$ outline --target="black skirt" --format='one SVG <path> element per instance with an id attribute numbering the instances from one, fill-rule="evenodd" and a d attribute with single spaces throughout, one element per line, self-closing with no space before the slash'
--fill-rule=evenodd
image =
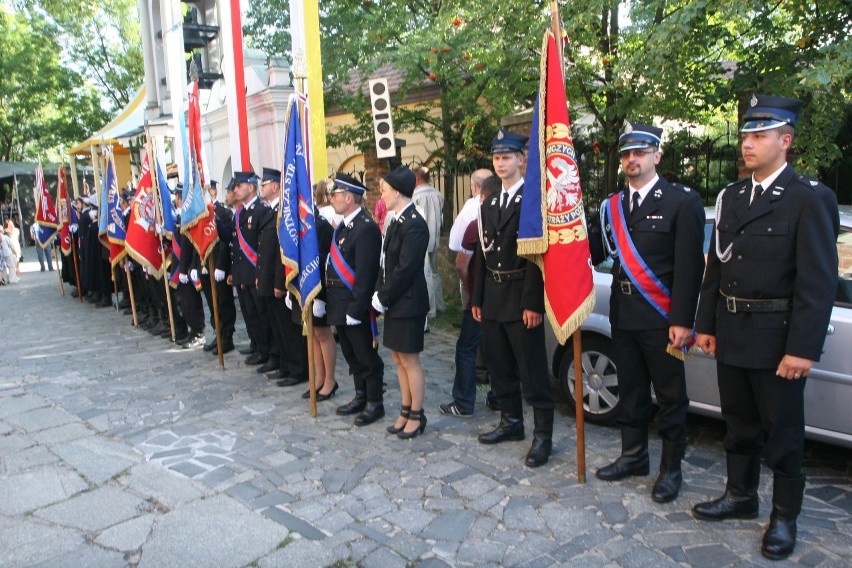
<path id="1" fill-rule="evenodd" d="M 384 320 L 383 339 L 383 345 L 390 350 L 402 353 L 419 353 L 423 351 L 426 319 L 426 315 L 407 318 L 397 318 L 385 316 Z"/>

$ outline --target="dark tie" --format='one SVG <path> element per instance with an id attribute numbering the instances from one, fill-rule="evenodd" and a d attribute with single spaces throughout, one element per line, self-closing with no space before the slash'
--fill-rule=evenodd
<path id="1" fill-rule="evenodd" d="M 637 214 L 640 204 L 639 202 L 640 198 L 638 191 L 634 191 L 632 194 L 631 217 L 631 219 L 637 218 Z"/>
<path id="2" fill-rule="evenodd" d="M 753 188 L 753 190 L 750 205 L 754 203 L 755 199 L 756 199 L 761 196 L 763 192 L 763 187 L 759 184 Z"/>
<path id="3" fill-rule="evenodd" d="M 499 210 L 498 221 L 501 221 L 505 211 L 507 208 L 509 195 L 507 191 L 502 191 L 502 202 L 501 206 Z"/>

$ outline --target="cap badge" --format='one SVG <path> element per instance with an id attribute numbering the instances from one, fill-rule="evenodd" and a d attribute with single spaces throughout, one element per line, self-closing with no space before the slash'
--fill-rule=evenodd
<path id="1" fill-rule="evenodd" d="M 756 95 L 753 95 L 750 101 L 750 106 L 753 107 L 757 106 L 758 102 Z"/>
<path id="2" fill-rule="evenodd" d="M 498 131 L 497 139 L 500 140 L 502 140 L 504 137 L 504 133 L 501 129 L 500 131 Z"/>
<path id="3" fill-rule="evenodd" d="M 630 122 L 626 122 L 626 123 L 623 130 L 623 134 L 626 135 L 631 134 L 633 131 L 633 127 L 631 123 Z"/>

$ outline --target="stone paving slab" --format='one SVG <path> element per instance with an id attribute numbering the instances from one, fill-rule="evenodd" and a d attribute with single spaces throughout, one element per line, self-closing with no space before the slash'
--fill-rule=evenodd
<path id="1" fill-rule="evenodd" d="M 22 320 L 34 310 L 52 308 L 52 325 L 74 330 L 86 339 L 57 333 L 47 349 L 36 340 L 44 332 L 35 325 L 22 328 L 15 338 L 21 344 L 0 387 L 0 565 L 104 566 L 614 566 L 770 566 L 758 552 L 770 505 L 771 482 L 764 470 L 760 492 L 762 516 L 752 521 L 701 524 L 689 515 L 691 504 L 720 494 L 725 478 L 721 422 L 692 416 L 682 495 L 675 502 L 660 506 L 649 499 L 653 474 L 610 484 L 595 480 L 593 472 L 619 454 L 618 430 L 586 424 L 587 484 L 577 484 L 573 414 L 560 402 L 554 439 L 556 452 L 547 466 L 531 470 L 522 464 L 531 439 L 494 446 L 477 445 L 475 436 L 494 427 L 498 417 L 484 407 L 481 392 L 473 419 L 462 420 L 440 415 L 436 405 L 450 400 L 454 336 L 434 329 L 428 336 L 422 360 L 427 379 L 427 433 L 406 443 L 383 432 L 398 412 L 399 392 L 389 354 L 379 349 L 387 364 L 386 419 L 366 428 L 353 428 L 351 417 L 336 416 L 333 409 L 352 398 L 353 387 L 340 354 L 337 365 L 340 390 L 333 400 L 319 404 L 317 418 L 310 417 L 300 396 L 305 387 L 279 388 L 242 363 L 242 356 L 228 353 L 224 372 L 207 353 L 183 351 L 128 326 L 128 317 L 58 297 L 54 281 L 31 273 L 18 288 L 0 290 L 19 294 L 7 315 Z M 780 566 L 847 566 L 852 542 L 852 452 L 809 443 L 806 466 L 808 485 L 796 552 Z M 652 462 L 659 459 L 659 440 L 651 439 Z M 248 342 L 238 321 L 238 344 Z"/>

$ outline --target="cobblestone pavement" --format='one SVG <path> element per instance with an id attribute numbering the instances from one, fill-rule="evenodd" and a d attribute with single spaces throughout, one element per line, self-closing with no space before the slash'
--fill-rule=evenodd
<path id="1" fill-rule="evenodd" d="M 475 438 L 498 420 L 479 400 L 473 419 L 443 417 L 437 404 L 450 400 L 455 337 L 435 331 L 427 336 L 423 360 L 427 377 L 426 434 L 408 442 L 385 434 L 391 417 L 365 428 L 353 428 L 350 418 L 335 416 L 335 407 L 351 399 L 353 387 L 340 357 L 337 375 L 342 387 L 333 401 L 320 403 L 318 417 L 310 418 L 301 387 L 279 388 L 244 364 L 236 352 L 227 355 L 224 372 L 206 352 L 180 350 L 129 325 L 129 316 L 60 296 L 55 273 L 27 272 L 18 285 L 0 288 L 0 334 L 4 374 L 0 380 L 0 566 L 399 566 L 767 566 L 758 549 L 768 515 L 771 480 L 764 467 L 761 486 L 761 515 L 757 520 L 702 524 L 689 515 L 691 505 L 721 492 L 725 477 L 721 422 L 691 415 L 684 490 L 675 502 L 660 506 L 649 499 L 653 475 L 610 484 L 595 479 L 593 471 L 618 455 L 618 430 L 586 425 L 588 483 L 577 483 L 574 421 L 565 407 L 558 412 L 552 463 L 534 470 L 523 466 L 530 440 L 482 447 Z M 808 443 L 807 488 L 796 553 L 781 566 L 849 566 L 852 555 L 852 450 Z M 382 351 L 388 364 L 386 406 L 389 416 L 398 412 L 398 391 L 391 359 Z M 659 442 L 653 441 L 652 463 L 659 458 Z"/>

